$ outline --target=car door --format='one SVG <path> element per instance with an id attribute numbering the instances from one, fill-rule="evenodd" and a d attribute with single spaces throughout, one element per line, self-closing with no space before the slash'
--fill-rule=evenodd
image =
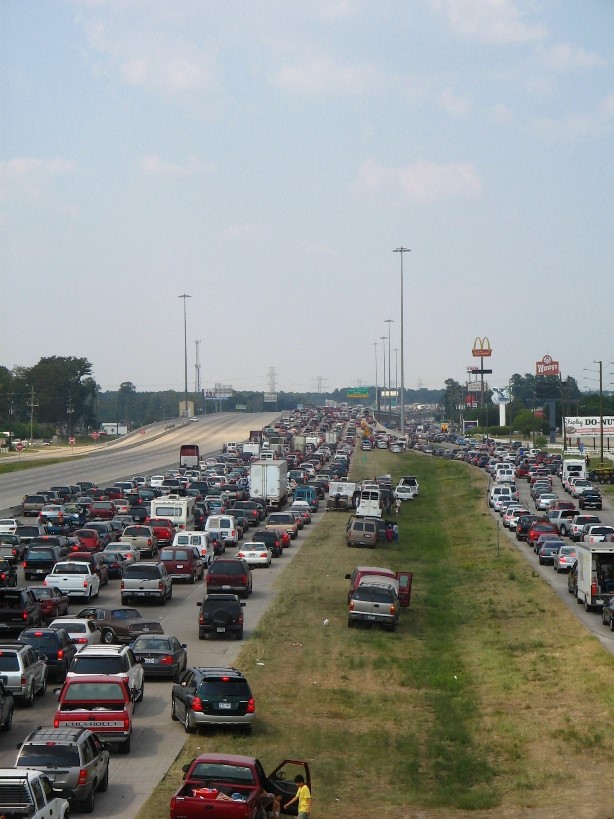
<path id="1" fill-rule="evenodd" d="M 194 671 L 190 670 L 184 673 L 181 677 L 179 683 L 174 685 L 173 689 L 175 697 L 176 706 L 175 711 L 177 716 L 181 719 L 185 719 L 185 715 L 190 709 L 190 705 L 195 694 L 197 685 Z"/>
<path id="2" fill-rule="evenodd" d="M 399 589 L 398 593 L 399 597 L 399 602 L 401 607 L 408 607 L 410 604 L 413 573 L 405 571 L 396 571 L 396 578 L 399 584 Z"/>
<path id="3" fill-rule="evenodd" d="M 144 669 L 142 664 L 138 662 L 132 649 L 130 648 L 126 651 L 127 661 L 129 664 L 129 671 L 130 687 L 140 691 L 143 685 L 144 675 Z"/>

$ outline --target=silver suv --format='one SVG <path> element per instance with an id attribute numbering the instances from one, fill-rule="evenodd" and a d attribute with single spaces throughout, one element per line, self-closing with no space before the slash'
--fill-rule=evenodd
<path id="1" fill-rule="evenodd" d="M 84 728 L 38 728 L 28 736 L 20 747 L 15 764 L 15 768 L 26 768 L 45 771 L 52 784 L 53 789 L 58 791 L 69 789 L 74 793 L 74 801 L 82 811 L 89 813 L 94 810 L 96 792 L 105 792 L 108 787 L 109 763 L 109 754 L 95 734 Z"/>
<path id="2" fill-rule="evenodd" d="M 14 643 L 10 644 L 0 644 L 0 680 L 4 685 L 5 689 L 11 692 L 15 698 L 20 698 L 27 707 L 32 706 L 35 694 L 41 696 L 45 695 L 47 683 L 47 667 L 44 657 L 29 645 L 22 645 Z"/>
<path id="3" fill-rule="evenodd" d="M 83 648 L 73 659 L 67 677 L 73 677 L 81 675 L 109 675 L 119 677 L 125 681 L 130 691 L 134 692 L 134 702 L 142 701 L 144 694 L 144 667 L 137 659 L 131 647 L 124 645 L 96 645 Z"/>
<path id="4" fill-rule="evenodd" d="M 142 561 L 126 567 L 121 583 L 121 601 L 123 605 L 132 598 L 148 599 L 157 599 L 163 606 L 172 596 L 172 580 L 165 567 L 162 563 Z"/>

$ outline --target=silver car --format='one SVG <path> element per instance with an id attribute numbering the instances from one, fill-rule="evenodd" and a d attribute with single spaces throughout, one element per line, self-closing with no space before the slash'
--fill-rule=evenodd
<path id="1" fill-rule="evenodd" d="M 16 698 L 20 698 L 27 707 L 32 706 L 34 695 L 42 696 L 46 693 L 47 679 L 47 667 L 44 657 L 29 645 L 7 644 L 0 646 L 0 681 Z"/>

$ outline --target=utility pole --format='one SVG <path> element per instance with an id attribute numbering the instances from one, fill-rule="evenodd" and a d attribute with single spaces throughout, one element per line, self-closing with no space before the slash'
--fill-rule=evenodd
<path id="1" fill-rule="evenodd" d="M 599 405 L 600 427 L 600 464 L 603 464 L 604 460 L 604 432 L 603 428 L 604 424 L 603 413 L 603 361 L 595 361 L 599 366 Z"/>
<path id="2" fill-rule="evenodd" d="M 397 398 L 397 409 L 398 407 L 398 356 L 399 348 L 394 348 L 395 356 L 395 391 Z"/>
<path id="3" fill-rule="evenodd" d="M 377 349 L 377 342 L 378 341 L 374 342 L 375 358 L 375 405 L 374 412 L 379 412 L 380 405 L 379 398 L 378 370 Z"/>
<path id="4" fill-rule="evenodd" d="M 195 340 L 195 393 L 199 394 L 201 389 L 200 384 L 200 369 L 199 348 L 201 341 L 199 340 Z"/>
<path id="5" fill-rule="evenodd" d="M 179 298 L 183 299 L 184 329 L 184 373 L 185 381 L 184 385 L 185 401 L 185 416 L 188 417 L 188 375 L 187 352 L 187 328 L 186 305 L 186 299 L 192 296 L 184 293 L 178 296 Z"/>
<path id="6" fill-rule="evenodd" d="M 400 333 L 401 339 L 400 343 L 401 357 L 401 434 L 405 436 L 405 409 L 404 364 L 404 292 L 403 269 L 403 257 L 404 253 L 410 253 L 410 249 L 400 246 L 392 251 L 401 253 L 401 264 L 400 268 L 401 276 L 400 301 Z"/>
<path id="7" fill-rule="evenodd" d="M 73 406 L 71 393 L 69 390 L 68 402 L 67 406 L 68 424 L 68 436 L 70 437 L 73 431 L 72 418 L 74 411 L 74 406 Z"/>
<path id="8" fill-rule="evenodd" d="M 386 388 L 386 368 L 385 364 L 386 360 L 386 349 L 385 345 L 386 339 L 386 335 L 379 338 L 382 342 L 383 358 L 383 389 L 384 395 Z M 385 409 L 385 400 L 383 406 Z M 383 408 L 382 411 L 386 411 Z"/>
<path id="9" fill-rule="evenodd" d="M 32 446 L 33 440 L 33 425 L 34 409 L 38 406 L 38 402 L 35 402 L 35 396 L 34 389 L 35 388 L 31 387 L 31 393 L 30 397 L 26 403 L 30 410 L 30 446 Z"/>
<path id="10" fill-rule="evenodd" d="M 270 367 L 268 371 L 269 387 L 269 393 L 276 393 L 276 372 L 274 367 Z"/>
<path id="11" fill-rule="evenodd" d="M 386 319 L 385 321 L 388 325 L 388 397 L 389 415 L 392 411 L 391 382 L 391 349 L 390 326 L 393 321 L 392 319 Z"/>

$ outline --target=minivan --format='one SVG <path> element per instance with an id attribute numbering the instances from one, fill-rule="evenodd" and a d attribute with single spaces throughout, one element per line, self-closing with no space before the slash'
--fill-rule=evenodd
<path id="1" fill-rule="evenodd" d="M 159 557 L 160 561 L 165 567 L 172 580 L 186 580 L 193 583 L 198 579 L 203 579 L 204 573 L 204 564 L 199 550 L 196 546 L 186 545 L 187 546 L 166 547 L 161 550 Z"/>
<path id="2" fill-rule="evenodd" d="M 507 498 L 512 499 L 513 495 L 512 488 L 508 483 L 503 485 L 495 485 L 490 489 L 488 501 L 490 507 L 494 507 L 497 499 Z"/>
<path id="3" fill-rule="evenodd" d="M 213 547 L 210 541 L 210 537 L 204 531 L 186 531 L 175 534 L 172 544 L 172 548 L 190 546 L 198 549 L 200 556 L 205 567 L 209 565 L 214 559 L 214 552 Z"/>
<path id="4" fill-rule="evenodd" d="M 370 548 L 375 548 L 378 541 L 378 531 L 375 521 L 356 518 L 351 518 L 346 529 L 346 546 L 366 546 Z"/>
<path id="5" fill-rule="evenodd" d="M 205 522 L 205 531 L 210 539 L 214 536 L 226 545 L 237 545 L 238 541 L 238 534 L 235 517 L 228 515 L 210 515 Z"/>

